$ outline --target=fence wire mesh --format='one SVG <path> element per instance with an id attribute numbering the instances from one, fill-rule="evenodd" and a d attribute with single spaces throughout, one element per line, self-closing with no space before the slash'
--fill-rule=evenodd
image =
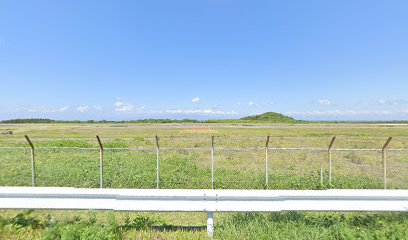
<path id="1" fill-rule="evenodd" d="M 47 186 L 70 187 L 93 188 L 99 187 L 99 152 L 97 149 L 75 148 L 37 148 L 35 152 L 36 180 L 36 186 L 40 186 L 49 187 Z"/>
<path id="2" fill-rule="evenodd" d="M 214 187 L 217 189 L 265 189 L 265 149 L 215 149 L 214 158 Z"/>
<path id="3" fill-rule="evenodd" d="M 402 150 L 404 151 L 396 150 L 387 150 L 387 184 L 388 188 L 393 189 L 408 189 L 408 150 Z"/>
<path id="4" fill-rule="evenodd" d="M 103 187 L 110 188 L 129 188 L 148 189 L 155 188 L 156 184 L 156 150 L 152 149 L 121 149 L 118 148 L 114 149 L 105 149 L 103 156 Z"/>
<path id="5" fill-rule="evenodd" d="M 358 189 L 379 189 L 384 188 L 382 169 L 382 150 L 335 150 L 331 152 L 333 157 L 332 164 L 332 187 L 335 188 Z"/>
<path id="6" fill-rule="evenodd" d="M 328 169 L 327 150 L 306 150 L 274 149 L 269 151 L 269 189 L 320 189 L 327 179 Z"/>
<path id="7" fill-rule="evenodd" d="M 180 149 L 176 150 L 168 149 L 161 149 L 159 154 L 160 166 L 160 188 L 175 189 L 179 188 L 196 189 L 211 189 L 211 150 L 200 149 L 196 150 L 190 149 Z"/>
<path id="8" fill-rule="evenodd" d="M 4 148 L 0 150 L 0 186 L 31 186 L 31 170 L 30 149 L 26 148 Z"/>
<path id="9" fill-rule="evenodd" d="M 214 189 L 321 189 L 328 188 L 383 189 L 384 185 L 382 147 L 387 138 L 380 137 L 370 138 L 359 138 L 337 137 L 331 152 L 331 168 L 330 164 L 329 145 L 332 137 L 270 137 L 268 150 L 266 152 L 266 137 L 215 137 L 213 156 L 211 137 L 167 138 L 159 138 L 158 147 L 155 138 L 134 138 L 122 139 L 102 139 L 104 149 L 102 159 L 102 187 L 107 188 L 124 188 L 147 189 L 157 188 L 168 189 L 211 189 L 214 185 Z M 89 139 L 35 139 L 35 172 L 36 186 L 58 186 L 96 188 L 101 186 L 100 178 L 101 172 L 99 147 L 95 140 Z M 0 186 L 31 186 L 32 173 L 31 162 L 31 149 L 19 146 L 0 147 Z M 408 189 L 408 138 L 396 138 L 392 142 L 387 150 L 387 189 Z"/>

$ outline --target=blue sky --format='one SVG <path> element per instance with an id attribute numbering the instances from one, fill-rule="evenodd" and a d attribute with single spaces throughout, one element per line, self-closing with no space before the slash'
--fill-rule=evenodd
<path id="1" fill-rule="evenodd" d="M 316 120 L 408 120 L 408 1 L 345 0 L 341 1 L 237 1 L 227 0 L 163 1 L 0 1 L 0 119 L 35 117 L 72 120 L 104 119 L 113 120 L 149 118 L 179 118 L 210 119 L 233 118 L 270 111 L 280 112 L 299 119 Z"/>

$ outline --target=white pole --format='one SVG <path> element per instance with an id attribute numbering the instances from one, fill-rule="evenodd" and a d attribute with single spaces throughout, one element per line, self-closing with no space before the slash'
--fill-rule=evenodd
<path id="1" fill-rule="evenodd" d="M 214 234 L 214 216 L 213 212 L 208 212 L 207 225 L 207 232 L 208 236 L 212 238 Z"/>

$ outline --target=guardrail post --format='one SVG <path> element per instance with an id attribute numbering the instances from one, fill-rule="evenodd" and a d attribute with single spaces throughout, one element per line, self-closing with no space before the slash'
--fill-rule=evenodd
<path id="1" fill-rule="evenodd" d="M 384 189 L 387 189 L 387 148 L 392 139 L 392 137 L 389 137 L 385 144 L 383 145 L 382 149 L 382 153 L 383 169 L 383 173 Z"/>
<path id="2" fill-rule="evenodd" d="M 160 187 L 160 166 L 159 151 L 160 147 L 159 149 L 159 138 L 156 134 L 155 138 L 156 140 L 156 188 L 159 189 Z"/>
<path id="3" fill-rule="evenodd" d="M 332 150 L 331 152 L 334 143 L 336 139 L 336 136 L 334 136 L 331 141 L 328 148 L 329 165 L 329 185 L 331 185 L 332 175 Z M 321 182 L 323 182 L 323 170 L 321 167 Z"/>
<path id="4" fill-rule="evenodd" d="M 35 159 L 34 146 L 33 144 L 27 134 L 26 136 L 25 134 L 25 138 L 30 146 L 31 152 L 31 160 L 32 176 L 32 187 L 35 187 L 36 183 L 36 179 L 35 166 Z"/>
<path id="5" fill-rule="evenodd" d="M 99 145 L 100 151 L 100 188 L 103 188 L 103 149 L 104 151 L 102 143 L 98 135 L 96 135 L 97 140 Z"/>
<path id="6" fill-rule="evenodd" d="M 207 223 L 207 232 L 208 236 L 212 238 L 214 233 L 214 216 L 213 212 L 208 212 Z"/>
<path id="7" fill-rule="evenodd" d="M 268 158 L 268 152 L 270 136 L 267 136 L 265 148 L 265 183 L 266 189 L 270 188 L 268 187 L 269 179 L 268 181 L 269 177 Z"/>
<path id="8" fill-rule="evenodd" d="M 214 136 L 212 136 L 211 141 L 211 175 L 212 173 L 211 179 L 212 189 L 214 189 Z"/>

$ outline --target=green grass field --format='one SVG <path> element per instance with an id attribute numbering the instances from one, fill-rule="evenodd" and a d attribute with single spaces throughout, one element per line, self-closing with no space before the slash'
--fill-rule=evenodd
<path id="1" fill-rule="evenodd" d="M 28 134 L 36 147 L 37 186 L 99 187 L 99 152 L 98 147 L 95 135 L 99 135 L 106 149 L 104 153 L 104 188 L 156 188 L 156 164 L 155 135 L 160 136 L 160 162 L 160 188 L 211 188 L 211 136 L 215 136 L 215 187 L 219 189 L 265 189 L 265 137 L 271 135 L 270 148 L 318 148 L 322 150 L 272 150 L 268 151 L 269 167 L 269 189 L 382 188 L 382 162 L 380 149 L 389 136 L 393 137 L 388 154 L 388 188 L 408 189 L 408 151 L 399 151 L 408 148 L 408 125 L 388 124 L 216 124 L 124 124 L 0 124 L 0 131 L 12 130 L 14 135 L 0 135 L 0 147 L 24 147 L 24 149 L 0 149 L 0 186 L 31 186 L 30 154 L 23 136 Z M 0 211 L 0 239 L 162 239 L 201 239 L 206 237 L 204 213 L 123 213 L 68 211 L 37 211 L 33 212 L 9 211 Z M 223 239 L 397 239 L 406 239 L 408 228 L 408 214 L 326 213 L 231 214 L 216 214 L 216 239 Z M 329 186 L 327 176 L 327 148 L 332 136 L 337 136 L 335 148 L 348 149 L 352 148 L 377 149 L 369 151 L 356 151 L 346 150 L 333 152 L 333 181 Z M 249 148 L 245 151 L 227 150 L 223 148 Z M 321 185 L 320 169 L 324 170 L 324 181 Z M 187 148 L 180 150 L 165 150 L 165 148 Z M 121 148 L 147 148 L 142 150 Z M 72 149 L 61 149 L 68 146 Z"/>

